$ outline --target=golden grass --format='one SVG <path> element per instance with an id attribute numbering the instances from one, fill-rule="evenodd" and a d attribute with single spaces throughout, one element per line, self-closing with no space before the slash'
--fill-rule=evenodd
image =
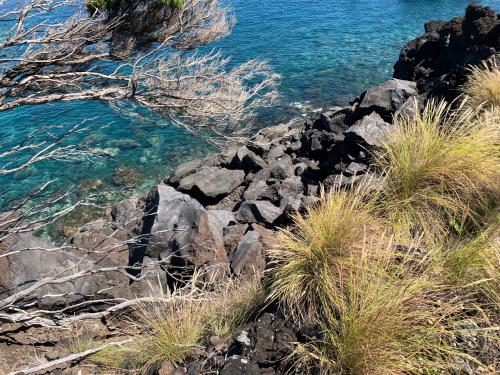
<path id="1" fill-rule="evenodd" d="M 64 351 L 72 354 L 81 353 L 94 348 L 98 347 L 103 344 L 102 338 L 93 332 L 84 332 L 73 337 L 62 345 Z"/>
<path id="2" fill-rule="evenodd" d="M 493 58 L 488 61 L 483 62 L 481 65 L 471 67 L 469 70 L 469 74 L 467 82 L 463 85 L 462 90 L 464 94 L 468 97 L 467 105 L 474 109 L 483 106 L 488 109 L 492 107 L 500 107 L 500 70 L 497 62 L 495 58 Z"/>
<path id="3" fill-rule="evenodd" d="M 499 119 L 500 112 L 496 109 L 480 114 L 462 106 L 455 112 L 450 112 L 446 103 L 430 101 L 422 112 L 418 111 L 415 118 L 403 116 L 395 119 L 395 128 L 385 141 L 381 150 L 375 153 L 374 164 L 382 170 L 385 177 L 384 187 L 380 191 L 378 203 L 381 214 L 389 220 L 402 238 L 411 238 L 423 233 L 429 239 L 435 239 L 447 235 L 453 225 L 458 229 L 465 223 L 478 224 L 481 219 L 480 214 L 491 196 L 498 196 L 500 176 Z"/>
<path id="4" fill-rule="evenodd" d="M 139 304 L 135 310 L 136 319 L 132 322 L 141 333 L 136 335 L 132 343 L 124 347 L 109 347 L 91 356 L 90 360 L 108 370 L 127 371 L 142 374 L 148 374 L 154 372 L 165 360 L 177 365 L 185 363 L 190 359 L 196 357 L 198 350 L 204 346 L 209 336 L 216 335 L 226 342 L 241 324 L 246 323 L 249 318 L 254 315 L 263 303 L 264 299 L 264 294 L 259 276 L 255 276 L 242 280 L 225 279 L 207 284 L 210 290 L 196 289 L 197 293 L 184 294 L 176 291 L 160 296 L 153 301 Z M 194 279 L 191 287 L 195 288 L 196 283 Z"/>
<path id="5" fill-rule="evenodd" d="M 444 258 L 441 272 L 444 277 L 445 281 L 462 292 L 466 291 L 473 294 L 477 301 L 485 307 L 500 313 L 500 227 L 498 222 L 480 233 L 475 237 L 464 242 L 456 244 L 448 249 L 444 251 L 443 258 Z"/>
<path id="6" fill-rule="evenodd" d="M 307 210 L 305 215 L 298 214 L 294 215 L 294 226 L 292 230 L 281 229 L 278 235 L 276 248 L 268 251 L 271 263 L 270 274 L 270 301 L 277 300 L 285 311 L 297 320 L 316 318 L 321 315 L 324 307 L 330 305 L 328 283 L 331 278 L 337 277 L 343 262 L 359 252 L 368 244 L 376 247 L 384 240 L 383 226 L 373 215 L 370 201 L 364 188 L 364 183 L 353 191 L 343 191 L 337 189 L 329 193 L 322 192 L 320 204 Z M 372 238 L 379 238 L 375 242 Z"/>
<path id="7" fill-rule="evenodd" d="M 324 374 L 372 375 L 415 374 L 448 374 L 459 369 L 454 356 L 470 357 L 450 345 L 447 339 L 453 332 L 453 322 L 460 319 L 460 308 L 444 303 L 435 303 L 432 293 L 440 289 L 424 276 L 411 273 L 411 268 L 397 262 L 399 258 L 389 248 L 381 253 L 377 250 L 377 258 L 370 255 L 371 249 L 366 249 L 361 256 L 351 257 L 348 272 L 341 272 L 339 278 L 328 278 L 328 291 L 332 304 L 327 316 L 319 322 L 324 337 L 320 343 L 299 344 L 295 354 L 295 360 L 304 368 L 310 362 Z"/>
<path id="8" fill-rule="evenodd" d="M 202 301 L 189 297 L 172 300 L 159 300 L 155 302 L 142 304 L 136 309 L 140 319 L 135 323 L 143 332 L 135 338 L 133 342 L 125 347 L 111 347 L 103 350 L 91 356 L 91 360 L 108 370 L 126 370 L 141 374 L 147 374 L 152 372 L 163 362 L 167 360 L 175 364 L 182 364 L 191 357 L 202 344 L 204 329 L 203 322 L 205 311 L 205 306 Z"/>
<path id="9" fill-rule="evenodd" d="M 207 311 L 204 323 L 207 335 L 213 335 L 217 336 L 224 342 L 230 339 L 231 337 L 241 325 L 247 322 L 251 317 L 256 315 L 264 304 L 265 300 L 265 293 L 259 275 L 256 274 L 243 279 L 229 279 L 217 288 L 214 294 L 207 305 Z"/>

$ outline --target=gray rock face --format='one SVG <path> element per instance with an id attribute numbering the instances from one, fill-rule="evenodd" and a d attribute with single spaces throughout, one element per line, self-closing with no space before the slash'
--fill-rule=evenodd
<path id="1" fill-rule="evenodd" d="M 269 164 L 266 161 L 243 145 L 242 147 L 238 148 L 234 157 L 231 163 L 231 168 L 242 169 L 246 172 L 257 172 L 265 167 Z"/>
<path id="2" fill-rule="evenodd" d="M 231 268 L 234 274 L 238 276 L 244 274 L 252 275 L 253 274 L 262 274 L 265 269 L 265 261 L 263 251 L 263 247 L 260 234 L 256 231 L 250 231 L 245 234 L 243 238 L 239 243 L 236 250 L 232 256 L 231 261 Z"/>
<path id="3" fill-rule="evenodd" d="M 294 176 L 286 179 L 280 185 L 278 193 L 280 197 L 280 208 L 287 212 L 299 211 L 302 205 L 302 200 L 304 191 L 304 187 L 300 177 L 298 176 Z"/>
<path id="4" fill-rule="evenodd" d="M 395 118 L 397 118 L 401 116 L 405 116 L 411 118 L 415 118 L 417 112 L 415 111 L 418 109 L 423 110 L 424 105 L 423 101 L 421 97 L 410 97 L 410 98 L 406 100 L 403 104 L 395 113 Z"/>
<path id="5" fill-rule="evenodd" d="M 262 222 L 271 225 L 276 222 L 279 217 L 283 214 L 283 209 L 280 208 L 268 201 L 262 201 L 249 200 L 242 202 L 235 216 L 237 220 L 243 223 L 257 223 Z"/>
<path id="6" fill-rule="evenodd" d="M 189 161 L 181 164 L 176 167 L 169 178 L 167 182 L 177 185 L 181 179 L 187 176 L 196 172 L 203 164 L 203 159 L 194 159 L 196 160 Z"/>
<path id="7" fill-rule="evenodd" d="M 275 193 L 265 180 L 258 179 L 254 179 L 254 180 L 249 186 L 243 195 L 244 199 L 249 200 L 253 200 L 266 199 L 273 200 Z"/>
<path id="8" fill-rule="evenodd" d="M 0 253 L 7 252 L 14 252 L 14 254 L 0 259 L 0 297 L 19 292 L 33 285 L 34 282 L 46 278 L 60 278 L 69 276 L 81 271 L 92 270 L 110 267 L 126 267 L 128 263 L 128 249 L 126 245 L 120 245 L 120 240 L 110 237 L 114 231 L 110 228 L 106 228 L 99 222 L 94 226 L 88 225 L 84 231 L 76 234 L 72 239 L 70 248 L 58 248 L 52 243 L 45 239 L 34 236 L 31 232 L 20 233 L 10 237 L 0 244 Z M 128 289 L 128 278 L 121 273 L 113 272 L 90 273 L 61 283 L 47 284 L 37 289 L 30 295 L 40 307 L 62 306 L 82 300 L 107 296 L 119 298 L 132 298 L 133 296 Z"/>
<path id="9" fill-rule="evenodd" d="M 327 111 L 320 114 L 318 120 L 316 120 L 314 126 L 320 130 L 324 130 L 330 132 L 338 132 L 345 128 L 344 122 L 352 113 L 351 107 L 331 107 Z"/>
<path id="10" fill-rule="evenodd" d="M 356 135 L 366 142 L 369 146 L 381 146 L 383 139 L 384 135 L 394 126 L 384 121 L 378 113 L 373 112 L 369 115 L 365 116 L 360 120 L 358 121 L 348 129 L 348 132 Z"/>
<path id="11" fill-rule="evenodd" d="M 266 159 L 273 161 L 280 158 L 284 155 L 285 151 L 285 147 L 284 146 L 279 144 L 272 145 L 266 156 Z"/>
<path id="12" fill-rule="evenodd" d="M 228 263 L 227 257 L 224 246 L 223 235 L 224 227 L 234 219 L 229 212 L 213 211 L 207 211 L 199 202 L 187 195 L 179 192 L 173 188 L 165 185 L 158 185 L 154 199 L 157 208 L 154 217 L 146 250 L 146 255 L 157 260 L 161 254 L 162 259 L 172 258 L 186 265 L 198 267 L 223 263 Z"/>
<path id="13" fill-rule="evenodd" d="M 367 90 L 364 95 L 358 109 L 366 113 L 373 111 L 376 111 L 383 115 L 389 116 L 402 106 L 403 104 L 409 97 L 418 95 L 415 82 L 396 79 L 391 79 L 380 86 Z"/>
<path id="14" fill-rule="evenodd" d="M 244 182 L 245 172 L 241 170 L 230 170 L 225 168 L 211 167 L 206 167 L 202 167 L 194 173 L 179 180 L 179 191 L 187 192 L 203 201 L 212 202 L 219 200 L 228 195 Z"/>
<path id="15" fill-rule="evenodd" d="M 365 164 L 354 162 L 353 162 L 349 164 L 346 170 L 347 173 L 351 175 L 359 175 L 364 173 L 367 169 L 367 165 Z"/>
<path id="16" fill-rule="evenodd" d="M 224 162 L 224 158 L 232 158 L 231 150 L 226 152 L 218 155 L 210 155 L 206 157 L 201 159 L 197 159 L 183 163 L 177 166 L 171 174 L 168 179 L 168 183 L 177 186 L 182 178 L 186 177 L 197 172 L 203 166 L 207 167 L 211 167 L 218 166 L 220 162 Z"/>
<path id="17" fill-rule="evenodd" d="M 287 153 L 280 158 L 272 162 L 269 167 L 268 171 L 270 177 L 277 179 L 282 179 L 282 180 L 286 178 L 294 175 L 294 168 L 291 157 Z"/>
<path id="18" fill-rule="evenodd" d="M 224 228 L 224 243 L 226 250 L 227 255 L 228 254 L 229 258 L 232 258 L 232 256 L 236 250 L 238 244 L 241 240 L 246 232 L 249 226 L 248 224 L 239 224 L 233 225 Z"/>

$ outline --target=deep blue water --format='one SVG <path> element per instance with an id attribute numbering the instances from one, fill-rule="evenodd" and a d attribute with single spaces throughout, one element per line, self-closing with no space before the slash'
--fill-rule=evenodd
<path id="1" fill-rule="evenodd" d="M 369 86 L 380 83 L 391 77 L 393 65 L 403 44 L 423 32 L 423 22 L 432 19 L 446 19 L 463 14 L 468 0 L 232 0 L 239 21 L 229 37 L 203 49 L 221 48 L 226 55 L 232 56 L 235 64 L 253 58 L 269 60 L 274 69 L 282 74 L 280 105 L 260 118 L 266 125 L 290 120 L 307 110 L 349 100 Z M 90 162 L 86 161 L 71 165 L 61 162 L 46 162 L 14 176 L 0 177 L 0 208 L 11 198 L 24 195 L 41 183 L 53 180 L 53 186 L 62 189 L 74 189 L 78 196 L 86 196 L 88 185 L 99 185 L 93 192 L 111 199 L 118 188 L 126 195 L 135 190 L 146 191 L 161 177 L 167 175 L 171 168 L 180 162 L 201 156 L 212 150 L 208 145 L 164 121 L 153 123 L 118 115 L 105 104 L 97 102 L 73 102 L 21 108 L 0 114 L 0 150 L 14 143 L 40 125 L 59 125 L 70 126 L 85 118 L 96 118 L 87 124 L 90 130 L 72 140 L 90 147 L 104 150 L 113 157 Z M 500 9 L 500 0 L 490 0 L 479 2 Z"/>

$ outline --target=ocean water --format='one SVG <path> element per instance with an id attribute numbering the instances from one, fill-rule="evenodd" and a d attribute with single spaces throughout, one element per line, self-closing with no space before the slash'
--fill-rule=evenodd
<path id="1" fill-rule="evenodd" d="M 238 21 L 230 37 L 200 50 L 221 49 L 225 55 L 232 56 L 232 63 L 237 64 L 249 59 L 265 59 L 282 75 L 280 103 L 272 110 L 264 111 L 258 119 L 263 126 L 284 122 L 318 108 L 347 102 L 368 87 L 391 78 L 393 66 L 403 45 L 423 32 L 423 22 L 432 19 L 446 19 L 463 14 L 468 0 L 232 0 Z M 140 118 L 120 115 L 103 102 L 71 102 L 19 108 L 0 114 L 0 153 L 30 134 L 41 125 L 55 126 L 54 131 L 73 126 L 84 119 L 91 119 L 84 124 L 87 130 L 67 140 L 106 152 L 107 157 L 91 160 L 83 160 L 71 164 L 59 161 L 44 162 L 15 175 L 0 176 L 0 209 L 4 209 L 17 199 L 25 197 L 39 185 L 51 181 L 51 191 L 71 191 L 71 200 L 89 198 L 99 203 L 147 190 L 181 162 L 203 156 L 215 149 L 162 119 L 147 122 Z M 500 0 L 479 1 L 500 10 Z"/>

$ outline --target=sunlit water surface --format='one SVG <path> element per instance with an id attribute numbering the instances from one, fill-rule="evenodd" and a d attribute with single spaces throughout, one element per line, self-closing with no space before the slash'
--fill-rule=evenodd
<path id="1" fill-rule="evenodd" d="M 369 86 L 378 84 L 391 77 L 392 67 L 404 43 L 423 32 L 423 23 L 430 19 L 446 19 L 463 14 L 468 0 L 232 0 L 239 21 L 228 38 L 202 49 L 209 50 L 216 48 L 233 57 L 232 63 L 237 64 L 249 59 L 265 59 L 282 75 L 280 104 L 271 111 L 266 111 L 258 120 L 265 126 L 286 121 L 327 105 L 346 102 Z M 180 162 L 202 156 L 213 150 L 207 144 L 162 120 L 153 123 L 119 114 L 101 102 L 72 102 L 20 108 L 0 114 L 0 151 L 14 144 L 41 125 L 58 125 L 71 126 L 84 119 L 93 119 L 85 123 L 89 130 L 69 140 L 94 149 L 102 150 L 111 157 L 69 164 L 57 161 L 44 162 L 13 176 L 0 176 L 0 209 L 12 198 L 25 196 L 37 186 L 51 180 L 53 189 L 72 190 L 74 200 L 94 195 L 97 202 L 108 201 L 136 192 L 145 191 Z M 500 0 L 489 0 L 487 4 L 500 9 Z"/>

